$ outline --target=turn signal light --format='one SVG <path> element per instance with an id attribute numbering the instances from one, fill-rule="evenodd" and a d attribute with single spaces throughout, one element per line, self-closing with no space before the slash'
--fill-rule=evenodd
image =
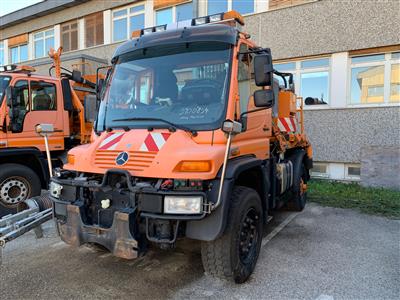
<path id="1" fill-rule="evenodd" d="M 174 170 L 174 171 L 179 172 L 209 172 L 211 169 L 211 162 L 209 161 L 182 161 L 177 164 L 177 165 Z"/>
<path id="2" fill-rule="evenodd" d="M 75 155 L 69 154 L 67 156 L 67 162 L 68 164 L 72 164 L 72 166 L 75 162 Z"/>

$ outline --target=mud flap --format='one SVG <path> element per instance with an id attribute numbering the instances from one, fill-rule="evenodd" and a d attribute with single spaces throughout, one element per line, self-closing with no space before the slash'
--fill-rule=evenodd
<path id="1" fill-rule="evenodd" d="M 82 220 L 79 206 L 71 205 L 67 205 L 67 221 L 64 223 L 59 222 L 58 225 L 61 238 L 66 243 L 76 247 L 89 242 L 100 244 L 106 248 L 116 256 L 125 259 L 133 259 L 138 257 L 138 246 L 137 242 L 131 234 L 129 227 L 129 221 L 131 213 L 115 212 L 112 226 L 109 228 L 105 228 L 94 226 L 85 225 Z"/>

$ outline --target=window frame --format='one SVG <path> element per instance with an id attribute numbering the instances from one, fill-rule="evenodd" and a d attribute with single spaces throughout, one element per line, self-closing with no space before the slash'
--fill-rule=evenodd
<path id="1" fill-rule="evenodd" d="M 184 4 L 192 3 L 192 10 L 193 8 L 193 4 L 194 4 L 192 0 L 190 0 L 178 4 L 174 4 L 155 10 L 154 11 L 154 25 L 157 26 L 164 25 L 166 24 L 161 24 L 157 25 L 157 12 L 168 9 L 172 9 L 172 19 L 171 23 L 166 23 L 169 24 L 176 23 L 177 21 L 177 7 L 181 5 L 186 5 Z M 181 20 L 183 21 L 178 21 L 180 22 L 184 22 L 188 20 Z M 193 16 L 192 14 L 192 18 L 195 18 L 194 14 Z M 192 19 L 187 19 L 190 20 Z"/>
<path id="2" fill-rule="evenodd" d="M 4 41 L 0 41 L 0 52 L 2 52 L 2 60 L 0 60 L 0 65 L 4 65 L 5 63 L 5 52 Z"/>
<path id="3" fill-rule="evenodd" d="M 241 14 L 242 16 L 246 16 L 254 14 L 258 12 L 257 5 L 258 5 L 257 0 L 252 0 L 253 2 L 253 9 L 254 11 L 249 13 Z M 233 1 L 235 0 L 226 0 L 227 2 L 227 11 L 229 11 L 233 10 Z M 206 0 L 205 11 L 206 11 L 206 15 L 209 15 L 208 10 L 208 2 L 213 0 Z M 262 11 L 267 11 L 268 5 L 266 4 L 265 3 L 266 9 Z"/>
<path id="4" fill-rule="evenodd" d="M 131 34 L 130 29 L 130 18 L 133 16 L 143 15 L 144 17 L 144 25 L 145 27 L 146 15 L 146 2 L 139 2 L 141 3 L 136 3 L 132 5 L 127 6 L 120 8 L 115 9 L 111 11 L 111 39 L 112 43 L 117 43 L 125 41 L 129 39 Z M 114 40 L 114 21 L 116 20 L 120 20 L 122 19 L 126 19 L 127 26 L 126 29 L 126 34 L 125 39 L 119 40 Z M 136 12 L 131 13 L 130 11 L 132 7 L 137 7 L 139 6 L 143 6 L 143 10 Z M 122 11 L 125 9 L 126 13 L 124 16 L 114 17 L 114 13 Z"/>
<path id="5" fill-rule="evenodd" d="M 104 15 L 103 11 L 99 11 L 101 12 L 94 13 L 83 17 L 84 21 L 84 28 L 83 33 L 84 47 L 85 49 L 103 45 L 105 44 L 104 39 L 105 41 L 104 26 Z M 94 45 L 92 46 L 87 46 L 87 20 L 89 19 L 94 19 Z M 98 44 L 96 42 L 97 35 L 96 32 L 96 24 L 97 26 L 96 19 L 97 21 L 96 16 L 101 14 L 102 26 L 103 27 L 102 42 Z"/>
<path id="6" fill-rule="evenodd" d="M 329 167 L 330 165 L 329 163 L 319 162 L 314 162 L 314 165 L 317 166 L 317 165 L 325 167 L 325 173 L 317 172 L 313 171 L 313 169 L 309 170 L 311 171 L 310 174 L 312 178 L 318 178 L 329 179 L 330 177 L 330 171 Z"/>
<path id="7" fill-rule="evenodd" d="M 50 112 L 57 111 L 58 109 L 57 89 L 57 86 L 55 82 L 49 81 L 44 81 L 33 79 L 32 78 L 29 82 L 29 112 L 39 111 L 40 112 L 47 111 L 45 112 Z M 34 109 L 34 102 L 33 91 L 35 90 L 32 86 L 33 83 L 38 83 L 39 85 L 44 84 L 51 85 L 54 89 L 54 99 L 52 99 L 53 103 L 53 109 Z"/>
<path id="8" fill-rule="evenodd" d="M 331 56 L 320 56 L 316 57 L 312 57 L 300 59 L 295 59 L 289 60 L 272 62 L 275 65 L 290 63 L 295 63 L 295 70 L 286 70 L 282 72 L 292 73 L 294 76 L 295 92 L 298 97 L 301 97 L 301 74 L 321 72 L 328 72 L 328 88 L 327 90 L 328 100 L 324 99 L 327 104 L 308 105 L 303 105 L 303 110 L 322 109 L 327 109 L 331 108 L 331 81 L 332 61 Z M 302 62 L 314 60 L 319 60 L 322 59 L 328 59 L 328 66 L 307 68 L 302 68 L 301 65 Z"/>
<path id="9" fill-rule="evenodd" d="M 345 179 L 355 181 L 360 181 L 361 179 L 361 165 L 359 164 L 345 164 Z M 360 175 L 353 175 L 349 174 L 349 168 L 359 168 L 360 170 Z"/>
<path id="10" fill-rule="evenodd" d="M 75 51 L 80 49 L 80 38 L 79 21 L 80 20 L 76 19 L 74 20 L 73 20 L 60 24 L 60 43 L 62 43 L 63 39 L 63 33 L 68 32 L 69 39 L 69 43 L 70 49 L 66 50 L 65 49 L 63 44 L 63 50 L 64 52 L 68 52 Z M 77 48 L 75 49 L 71 49 L 71 40 L 72 32 L 76 30 L 75 29 L 71 29 L 71 25 L 73 24 L 76 23 L 77 27 L 76 26 L 77 38 Z M 68 25 L 69 27 L 69 29 L 67 31 L 63 31 L 62 27 Z"/>
<path id="11" fill-rule="evenodd" d="M 396 106 L 400 106 L 400 102 L 390 102 L 389 100 L 391 93 L 391 77 L 392 65 L 400 64 L 400 58 L 392 58 L 392 53 L 396 53 L 400 51 L 395 51 L 391 52 L 386 52 L 370 53 L 363 55 L 353 55 L 348 57 L 347 83 L 346 102 L 346 107 L 375 107 Z M 352 69 L 362 67 L 373 67 L 376 66 L 384 66 L 384 84 L 383 103 L 351 103 L 352 99 L 351 98 Z M 383 53 L 384 57 L 383 61 L 360 62 L 356 63 L 352 63 L 352 58 L 358 57 L 378 55 L 382 55 Z"/>
<path id="12" fill-rule="evenodd" d="M 41 58 L 46 57 L 46 39 L 53 38 L 53 49 L 55 45 L 55 31 L 54 27 L 50 27 L 52 28 L 47 28 L 47 29 L 35 32 L 32 33 L 32 43 L 33 43 L 32 47 L 33 51 L 32 56 L 33 59 L 37 59 Z M 43 56 L 36 56 L 35 49 L 35 42 L 39 41 L 42 40 L 43 46 Z M 35 35 L 39 34 L 42 33 L 43 35 L 43 37 L 41 38 L 35 39 Z M 53 31 L 52 35 L 46 37 L 46 32 L 48 32 L 49 31 Z"/>
<path id="13" fill-rule="evenodd" d="M 9 64 L 17 64 L 22 62 L 29 61 L 29 43 L 24 43 L 8 48 L 9 60 Z M 25 60 L 21 60 L 21 48 L 22 46 L 26 46 L 27 48 L 27 59 Z M 17 48 L 17 52 L 18 60 L 14 62 L 12 60 L 12 49 L 15 49 L 13 48 Z"/>

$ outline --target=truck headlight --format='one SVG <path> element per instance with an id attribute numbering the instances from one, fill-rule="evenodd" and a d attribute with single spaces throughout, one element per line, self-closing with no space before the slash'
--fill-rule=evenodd
<path id="1" fill-rule="evenodd" d="M 61 192 L 63 188 L 63 186 L 55 182 L 50 182 L 49 189 L 50 195 L 56 198 L 59 198 L 61 194 Z"/>
<path id="2" fill-rule="evenodd" d="M 202 208 L 203 196 L 164 196 L 164 213 L 171 214 L 199 214 L 202 212 Z"/>

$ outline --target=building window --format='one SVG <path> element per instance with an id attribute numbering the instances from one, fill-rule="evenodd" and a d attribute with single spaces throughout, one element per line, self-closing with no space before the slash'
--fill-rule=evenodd
<path id="1" fill-rule="evenodd" d="M 156 11 L 156 25 L 168 24 L 173 22 L 173 14 L 172 7 L 170 8 L 168 8 Z"/>
<path id="2" fill-rule="evenodd" d="M 76 21 L 75 21 L 67 23 L 61 25 L 61 44 L 65 52 L 70 51 L 77 50 L 78 48 L 78 22 Z"/>
<path id="3" fill-rule="evenodd" d="M 379 54 L 353 57 L 351 58 L 350 79 L 350 104 L 375 104 L 396 103 L 400 102 L 400 93 L 399 89 L 400 81 L 400 60 L 399 53 L 389 53 L 385 54 Z"/>
<path id="4" fill-rule="evenodd" d="M 218 13 L 225 12 L 231 10 L 235 10 L 241 14 L 247 14 L 255 12 L 255 1 L 253 0 L 208 0 L 207 3 L 207 14 L 210 15 Z"/>
<path id="5" fill-rule="evenodd" d="M 4 60 L 5 62 L 4 55 L 4 43 L 2 42 L 0 42 L 0 65 L 4 65 Z"/>
<path id="6" fill-rule="evenodd" d="M 318 58 L 320 59 L 304 60 L 300 61 L 274 64 L 274 68 L 281 72 L 292 73 L 295 84 L 296 93 L 302 96 L 304 99 L 308 97 L 317 98 L 326 104 L 329 103 L 329 78 L 330 58 Z M 281 77 L 277 76 L 275 78 L 279 80 L 279 85 L 285 85 Z"/>
<path id="7" fill-rule="evenodd" d="M 232 0 L 232 9 L 239 12 L 241 14 L 247 14 L 252 13 L 255 11 L 254 6 L 254 0 Z"/>
<path id="8" fill-rule="evenodd" d="M 274 64 L 274 67 L 277 71 L 285 73 L 292 73 L 293 75 L 293 81 L 296 82 L 296 62 L 290 62 L 286 63 Z M 282 77 L 280 76 L 274 75 L 274 78 L 278 80 L 280 86 L 285 86 L 285 84 Z"/>
<path id="9" fill-rule="evenodd" d="M 161 25 L 188 20 L 189 20 L 193 18 L 193 7 L 192 2 L 188 2 L 190 3 L 186 3 L 162 9 L 156 11 L 156 25 Z"/>
<path id="10" fill-rule="evenodd" d="M 20 45 L 10 48 L 10 61 L 12 64 L 19 63 L 23 61 L 27 61 L 28 59 L 28 46 L 27 44 L 23 44 L 21 45 Z"/>
<path id="11" fill-rule="evenodd" d="M 125 40 L 129 38 L 132 32 L 143 28 L 145 23 L 145 16 L 144 12 L 145 6 L 146 5 L 142 4 L 119 10 L 113 12 L 113 42 L 121 41 Z"/>
<path id="12" fill-rule="evenodd" d="M 346 165 L 345 170 L 345 177 L 348 179 L 360 179 L 360 165 L 356 164 L 352 165 Z"/>
<path id="13" fill-rule="evenodd" d="M 103 14 L 104 13 L 101 12 L 94 14 L 85 17 L 85 47 L 92 47 L 98 45 L 100 45 L 104 43 L 104 37 L 103 18 Z"/>
<path id="14" fill-rule="evenodd" d="M 389 102 L 395 102 L 399 103 L 400 101 L 400 52 L 396 52 L 398 53 L 392 53 L 391 56 L 392 61 L 391 66 L 390 87 L 390 91 Z"/>
<path id="15" fill-rule="evenodd" d="M 300 94 L 304 99 L 308 97 L 317 98 L 325 103 L 329 103 L 329 58 L 322 58 L 324 59 L 308 60 L 301 62 L 300 81 Z"/>
<path id="16" fill-rule="evenodd" d="M 315 162 L 313 165 L 313 167 L 311 170 L 311 174 L 313 177 L 317 177 L 328 178 L 329 176 L 328 164 L 324 163 L 319 163 Z"/>
<path id="17" fill-rule="evenodd" d="M 54 47 L 54 31 L 55 30 L 51 29 L 50 30 L 39 32 L 34 34 L 34 58 L 38 58 L 46 56 L 51 47 L 55 48 Z"/>

